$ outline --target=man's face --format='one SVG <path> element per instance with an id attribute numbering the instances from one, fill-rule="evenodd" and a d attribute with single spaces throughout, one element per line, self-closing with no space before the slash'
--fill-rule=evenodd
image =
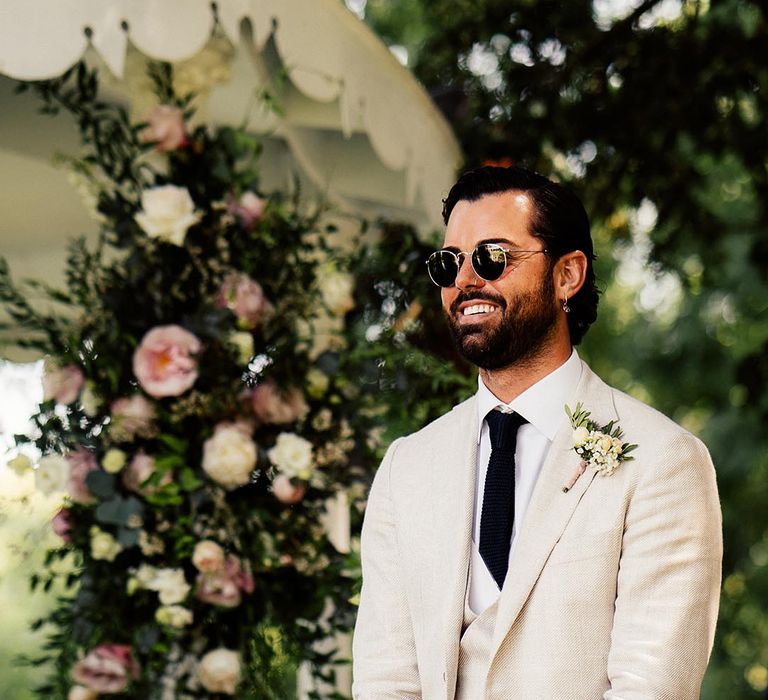
<path id="1" fill-rule="evenodd" d="M 493 281 L 485 281 L 474 273 L 469 256 L 464 257 L 454 286 L 441 291 L 443 309 L 454 341 L 461 354 L 470 362 L 484 369 L 499 369 L 532 359 L 554 333 L 558 312 L 557 301 L 548 256 L 541 254 L 523 255 L 520 262 L 509 261 L 501 277 Z M 471 253 L 477 244 L 484 242 L 498 243 L 508 250 L 543 251 L 543 242 L 528 232 L 533 205 L 525 193 L 513 191 L 481 197 L 477 202 L 459 201 L 453 209 L 446 230 L 444 246 Z"/>

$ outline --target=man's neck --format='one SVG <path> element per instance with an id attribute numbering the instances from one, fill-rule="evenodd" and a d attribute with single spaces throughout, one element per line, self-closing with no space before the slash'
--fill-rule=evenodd
<path id="1" fill-rule="evenodd" d="M 572 346 L 568 343 L 549 348 L 531 358 L 519 362 L 507 367 L 491 370 L 480 368 L 480 375 L 486 387 L 499 399 L 505 403 L 509 403 L 526 390 L 555 370 L 568 360 L 572 351 Z"/>

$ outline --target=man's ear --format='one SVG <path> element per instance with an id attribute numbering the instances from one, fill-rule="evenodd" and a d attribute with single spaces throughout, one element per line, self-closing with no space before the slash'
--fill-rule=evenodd
<path id="1" fill-rule="evenodd" d="M 586 255 L 581 250 L 575 250 L 561 256 L 556 263 L 553 271 L 555 288 L 559 299 L 564 300 L 571 299 L 581 288 L 585 282 L 588 263 Z"/>

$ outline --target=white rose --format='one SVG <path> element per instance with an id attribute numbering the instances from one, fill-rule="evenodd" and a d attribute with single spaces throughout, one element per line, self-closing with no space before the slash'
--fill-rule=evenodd
<path id="1" fill-rule="evenodd" d="M 146 190 L 142 193 L 141 200 L 142 210 L 135 215 L 135 220 L 150 238 L 156 238 L 179 246 L 183 244 L 188 229 L 199 221 L 202 213 L 195 211 L 193 202 L 187 189 L 171 185 L 165 185 Z"/>
<path id="2" fill-rule="evenodd" d="M 70 473 L 70 466 L 69 461 L 60 455 L 53 454 L 42 457 L 35 472 L 35 482 L 37 489 L 46 495 L 51 495 L 59 492 L 66 491 Z"/>
<path id="3" fill-rule="evenodd" d="M 153 566 L 145 564 L 142 564 L 135 573 L 134 576 L 139 585 L 144 588 L 148 588 L 157 575 L 157 568 Z"/>
<path id="4" fill-rule="evenodd" d="M 573 431 L 573 438 L 574 446 L 580 446 L 586 443 L 589 437 L 589 431 L 585 426 L 580 426 Z"/>
<path id="5" fill-rule="evenodd" d="M 612 438 L 612 445 L 611 450 L 612 454 L 616 455 L 620 454 L 622 450 L 623 444 L 622 440 L 619 438 Z"/>
<path id="6" fill-rule="evenodd" d="M 215 481 L 228 490 L 248 483 L 252 472 L 256 464 L 257 456 L 256 445 L 240 426 L 230 423 L 222 423 L 216 426 L 213 436 L 204 442 L 202 465 L 205 472 Z"/>
<path id="7" fill-rule="evenodd" d="M 90 530 L 91 543 L 90 541 L 91 554 L 93 558 L 98 560 L 113 561 L 118 554 L 122 551 L 122 547 L 110 533 L 103 531 L 96 526 L 92 526 Z"/>
<path id="8" fill-rule="evenodd" d="M 254 354 L 254 343 L 252 334 L 246 331 L 232 332 L 228 339 L 230 344 L 237 350 L 238 356 L 238 361 L 242 364 L 247 364 Z"/>
<path id="9" fill-rule="evenodd" d="M 171 605 L 182 602 L 187 596 L 191 588 L 185 579 L 183 570 L 179 568 L 161 568 L 155 570 L 155 574 L 151 581 L 145 587 L 158 593 L 160 602 L 164 605 Z"/>
<path id="10" fill-rule="evenodd" d="M 116 448 L 112 448 L 106 452 L 102 460 L 101 464 L 104 470 L 109 473 L 114 474 L 120 471 L 124 466 L 128 457 L 125 452 Z"/>
<path id="11" fill-rule="evenodd" d="M 324 302 L 331 312 L 340 316 L 355 307 L 354 301 L 352 295 L 354 287 L 354 280 L 351 275 L 333 270 L 325 272 L 321 271 L 318 280 L 321 293 Z"/>
<path id="12" fill-rule="evenodd" d="M 289 477 L 295 477 L 306 480 L 310 478 L 313 470 L 313 463 L 312 444 L 305 439 L 293 433 L 282 433 L 278 436 L 275 446 L 268 451 L 268 456 L 272 463 L 284 474 Z"/>
<path id="13" fill-rule="evenodd" d="M 201 572 L 211 572 L 219 570 L 224 566 L 225 556 L 223 548 L 215 542 L 211 540 L 204 540 L 197 543 L 194 550 L 192 560 L 194 566 Z"/>
<path id="14" fill-rule="evenodd" d="M 201 684 L 210 692 L 217 692 L 233 695 L 240 680 L 241 672 L 239 654 L 234 651 L 219 647 L 203 656 L 197 669 L 197 677 Z"/>
<path id="15" fill-rule="evenodd" d="M 18 476 L 22 476 L 32 468 L 32 462 L 29 457 L 23 454 L 20 454 L 7 462 L 7 466 L 11 468 Z"/>
<path id="16" fill-rule="evenodd" d="M 182 628 L 192 623 L 193 619 L 192 611 L 182 606 L 176 605 L 165 605 L 160 607 L 156 610 L 155 617 L 156 621 L 160 624 L 175 628 Z"/>

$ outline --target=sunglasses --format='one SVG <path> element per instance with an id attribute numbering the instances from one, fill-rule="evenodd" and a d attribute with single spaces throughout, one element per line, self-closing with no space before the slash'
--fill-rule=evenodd
<path id="1" fill-rule="evenodd" d="M 426 262 L 429 275 L 434 284 L 443 288 L 448 288 L 454 285 L 462 263 L 462 256 L 469 256 L 473 270 L 477 276 L 486 281 L 494 281 L 500 278 L 509 264 L 515 267 L 532 255 L 537 253 L 548 254 L 548 250 L 513 250 L 507 249 L 496 243 L 480 243 L 472 252 L 458 251 L 448 248 L 438 250 L 431 254 Z"/>

